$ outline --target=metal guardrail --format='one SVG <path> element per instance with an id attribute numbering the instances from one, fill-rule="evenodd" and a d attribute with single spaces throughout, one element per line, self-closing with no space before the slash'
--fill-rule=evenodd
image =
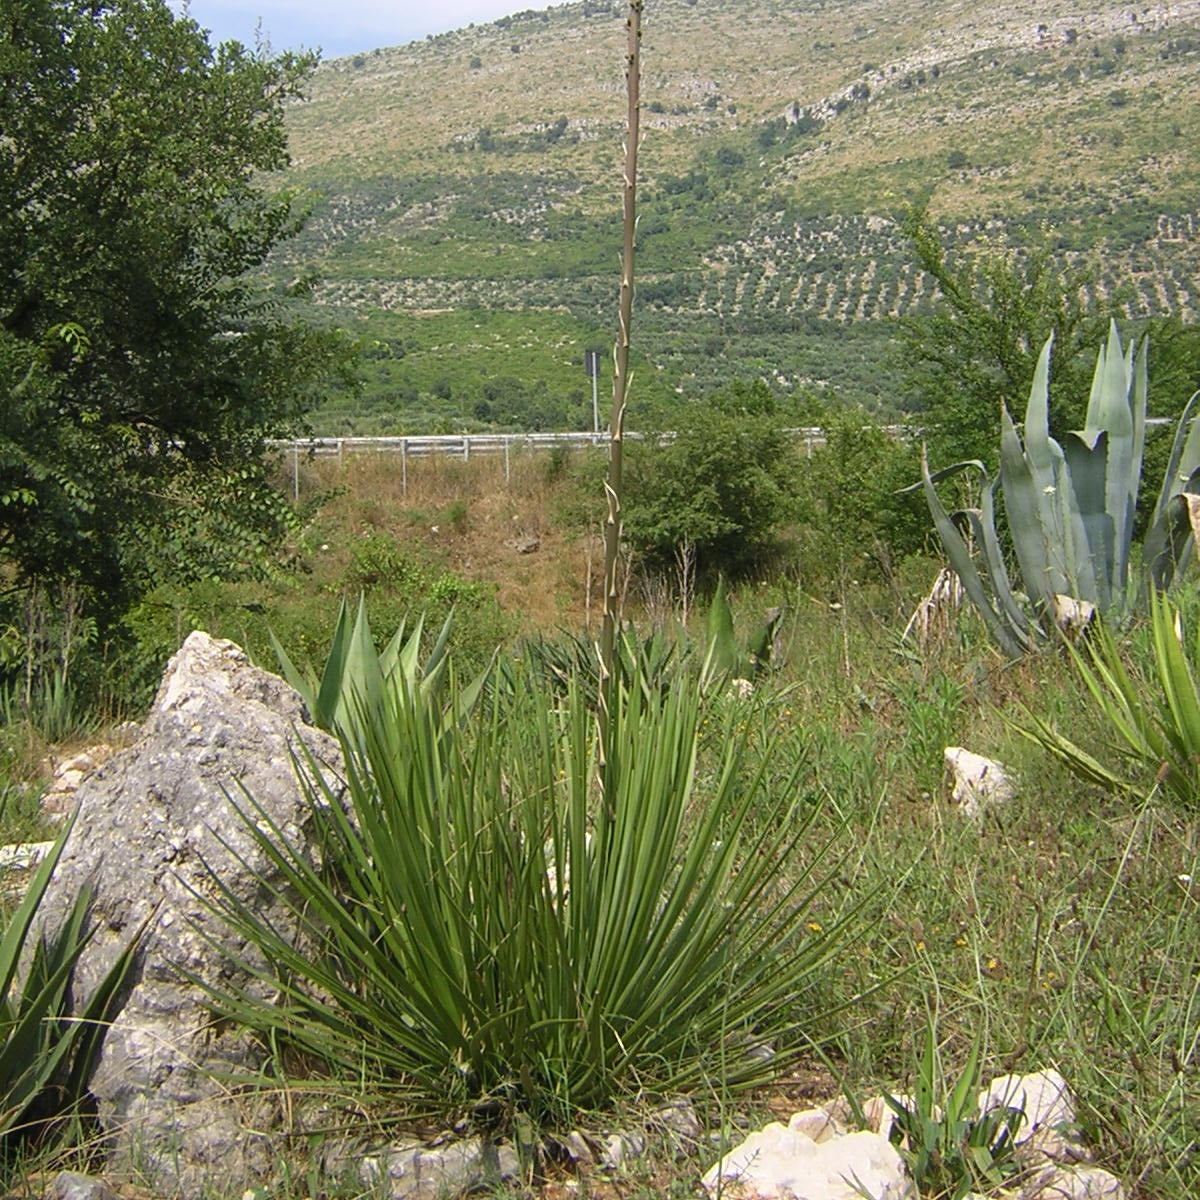
<path id="1" fill-rule="evenodd" d="M 538 450 L 558 447 L 577 448 L 602 448 L 609 444 L 609 432 L 600 431 L 505 434 L 466 434 L 377 437 L 319 437 L 291 440 L 271 440 L 268 446 L 289 456 L 292 460 L 293 496 L 298 499 L 300 457 L 335 458 L 340 463 L 346 454 L 391 453 L 400 455 L 402 491 L 407 494 L 407 462 L 409 458 L 452 457 L 467 461 L 477 455 L 504 454 L 506 482 L 511 476 L 511 455 L 513 450 Z M 802 427 L 784 430 L 799 442 L 803 442 L 810 457 L 814 447 L 824 445 L 825 435 L 821 427 Z M 912 434 L 911 427 L 896 425 L 884 427 L 893 438 Z M 625 434 L 628 440 L 641 440 L 645 435 L 632 431 Z M 670 441 L 674 434 L 662 433 L 662 441 Z"/>

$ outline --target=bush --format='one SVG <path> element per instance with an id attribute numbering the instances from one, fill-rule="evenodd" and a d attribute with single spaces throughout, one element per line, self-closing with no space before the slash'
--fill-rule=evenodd
<path id="1" fill-rule="evenodd" d="M 895 494 L 920 475 L 920 453 L 914 445 L 893 439 L 864 410 L 819 402 L 807 411 L 804 422 L 820 426 L 826 433 L 825 445 L 814 448 L 811 458 L 798 464 L 798 506 L 801 565 L 805 578 L 831 578 L 851 572 L 854 577 L 892 575 L 894 566 L 907 556 L 920 550 L 927 535 L 928 515 L 919 497 Z"/>
<path id="2" fill-rule="evenodd" d="M 634 1093 L 645 1099 L 701 1091 L 717 1080 L 731 1090 L 764 1083 L 789 1062 L 818 1006 L 802 1001 L 847 924 L 808 921 L 820 851 L 798 854 L 819 808 L 797 801 L 798 765 L 771 773 L 741 770 L 744 743 L 733 708 L 713 771 L 702 785 L 695 767 L 702 705 L 697 678 L 681 673 L 666 694 L 634 685 L 613 710 L 605 763 L 598 764 L 594 715 L 573 685 L 561 703 L 530 680 L 468 729 L 459 710 L 424 702 L 417 688 L 396 687 L 387 695 L 387 717 L 367 724 L 361 754 L 346 743 L 349 814 L 336 787 L 302 771 L 320 852 L 294 847 L 250 800 L 245 815 L 250 833 L 291 884 L 294 922 L 308 949 L 226 892 L 217 907 L 257 952 L 238 965 L 267 982 L 269 991 L 218 995 L 218 1008 L 280 1048 L 323 1064 L 336 1087 L 398 1100 L 443 1117 L 472 1106 L 563 1123 Z M 773 1043 L 773 1057 L 754 1052 Z"/>
<path id="3" fill-rule="evenodd" d="M 676 548 L 689 543 L 694 548 L 698 573 L 713 580 L 719 573 L 742 576 L 765 569 L 781 552 L 784 525 L 792 514 L 798 464 L 792 443 L 782 429 L 773 396 L 763 383 L 737 384 L 702 401 L 685 403 L 667 415 L 675 437 L 663 444 L 651 437 L 642 443 L 627 442 L 625 533 L 651 569 L 669 569 L 675 560 Z"/>

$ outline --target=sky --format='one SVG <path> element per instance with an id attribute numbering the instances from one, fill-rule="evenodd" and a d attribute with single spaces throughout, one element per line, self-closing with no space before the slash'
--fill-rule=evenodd
<path id="1" fill-rule="evenodd" d="M 434 0 L 430 3 L 410 0 L 190 0 L 190 13 L 200 26 L 211 31 L 213 42 L 235 39 L 252 46 L 260 17 L 263 33 L 274 51 L 321 48 L 323 58 L 332 58 L 385 46 L 397 45 L 476 23 L 486 23 L 513 12 L 544 8 L 562 0 Z M 179 12 L 184 0 L 172 0 L 172 7 Z"/>

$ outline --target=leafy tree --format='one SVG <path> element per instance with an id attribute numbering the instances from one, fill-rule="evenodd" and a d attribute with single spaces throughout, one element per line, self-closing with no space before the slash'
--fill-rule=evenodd
<path id="1" fill-rule="evenodd" d="M 939 287 L 943 301 L 930 313 L 903 319 L 903 355 L 909 391 L 930 448 L 930 463 L 935 467 L 966 459 L 979 459 L 994 468 L 998 455 L 1001 402 L 1012 412 L 1024 412 L 1040 349 L 1051 332 L 1055 335 L 1050 390 L 1050 433 L 1060 441 L 1068 430 L 1082 428 L 1098 349 L 1106 338 L 1110 317 L 1127 298 L 1128 288 L 1110 291 L 1106 309 L 1084 299 L 1095 276 L 1087 270 L 1063 267 L 1043 238 L 951 259 L 924 207 L 910 211 L 903 223 L 919 264 Z M 1200 381 L 1200 325 L 1185 326 L 1177 317 L 1165 316 L 1140 323 L 1150 340 L 1151 416 L 1175 419 Z M 1165 463 L 1170 437 L 1147 442 L 1147 469 L 1157 472 Z"/>
<path id="2" fill-rule="evenodd" d="M 675 436 L 663 445 L 652 438 L 626 446 L 624 525 L 626 536 L 651 567 L 670 568 L 677 548 L 688 542 L 694 549 L 700 575 L 745 574 L 764 567 L 778 552 L 783 524 L 790 517 L 798 463 L 772 393 L 760 380 L 752 384 L 737 383 L 705 399 L 681 404 L 662 417 Z"/>
<path id="3" fill-rule="evenodd" d="M 293 196 L 269 187 L 265 175 L 287 165 L 284 103 L 297 94 L 316 61 L 310 56 L 272 56 L 231 42 L 213 48 L 193 20 L 174 16 L 163 0 L 7 0 L 0 12 L 0 554 L 18 580 L 79 580 L 108 606 L 163 578 L 221 574 L 254 567 L 287 517 L 286 507 L 270 487 L 262 457 L 263 438 L 298 424 L 316 389 L 348 375 L 349 353 L 343 338 L 302 321 L 295 306 L 306 285 L 273 286 L 261 269 L 272 249 L 300 227 Z"/>
<path id="4" fill-rule="evenodd" d="M 1001 404 L 1022 412 L 1042 345 L 1052 331 L 1055 336 L 1055 376 L 1051 386 L 1051 429 L 1056 433 L 1082 426 L 1097 347 L 1107 331 L 1108 318 L 1080 298 L 1091 274 L 1059 265 L 1044 241 L 951 258 L 925 206 L 911 210 L 901 224 L 919 264 L 941 291 L 941 301 L 932 312 L 903 319 L 905 380 L 930 446 L 930 461 L 938 465 L 955 459 L 976 458 L 992 463 L 998 446 Z"/>

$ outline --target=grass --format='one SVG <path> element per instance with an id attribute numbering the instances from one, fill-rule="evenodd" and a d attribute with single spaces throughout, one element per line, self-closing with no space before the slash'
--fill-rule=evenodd
<path id="1" fill-rule="evenodd" d="M 1196 1150 L 1200 1029 L 1197 947 L 1200 820 L 1153 791 L 1153 771 L 1126 797 L 1079 784 L 1058 762 L 1011 729 L 1008 718 L 1025 705 L 1095 754 L 1112 739 L 1065 658 L 1051 652 L 1013 664 L 998 657 L 969 613 L 927 646 L 902 645 L 896 637 L 933 570 L 913 562 L 891 588 L 867 583 L 839 596 L 844 607 L 833 609 L 815 579 L 802 589 L 785 576 L 741 588 L 735 598 L 739 630 L 781 599 L 788 604 L 781 669 L 749 699 L 721 698 L 700 733 L 699 772 L 703 780 L 723 748 L 725 722 L 747 740 L 746 771 L 764 758 L 769 787 L 794 774 L 794 802 L 813 819 L 812 834 L 796 847 L 790 870 L 807 867 L 812 848 L 843 826 L 851 849 L 836 894 L 818 895 L 805 919 L 823 927 L 837 919 L 837 894 L 859 897 L 870 933 L 838 955 L 811 985 L 806 1004 L 831 1008 L 859 995 L 826 1055 L 836 1074 L 802 1054 L 789 1080 L 736 1102 L 723 1095 L 718 1077 L 694 1096 L 706 1128 L 731 1137 L 845 1087 L 859 1097 L 909 1088 L 935 1007 L 938 1052 L 947 1078 L 957 1078 L 984 1028 L 981 1075 L 1057 1067 L 1078 1096 L 1081 1123 L 1102 1164 L 1122 1176 L 1138 1200 L 1184 1200 L 1200 1188 Z M 164 654 L 195 619 L 252 644 L 266 663 L 265 622 L 292 639 L 288 649 L 320 660 L 341 589 L 351 580 L 367 589 L 374 628 L 382 638 L 406 597 L 404 578 L 418 578 L 423 597 L 438 579 L 487 585 L 479 630 L 458 611 L 466 658 L 515 633 L 584 625 L 586 546 L 552 515 L 569 497 L 572 477 L 538 456 L 514 462 L 506 482 L 502 460 L 410 462 L 407 496 L 389 459 L 302 464 L 301 494 L 310 522 L 293 549 L 293 570 L 273 583 L 158 598 L 154 628 Z M 952 811 L 940 772 L 940 749 L 949 742 L 1004 760 L 1018 783 L 1013 805 L 974 824 Z M 681 1160 L 654 1148 L 614 1181 L 594 1173 L 583 1187 L 593 1196 L 686 1195 L 717 1152 Z M 10 785 L 36 775 L 36 758 L 10 727 L 5 772 Z M 551 1198 L 562 1195 L 571 1175 L 546 1164 L 546 1178 L 529 1189 Z M 582 1125 L 609 1129 L 630 1118 L 620 1108 L 577 1118 Z M 533 555 L 505 545 L 518 529 L 542 538 Z M 311 1195 L 301 1164 L 279 1195 Z M 766 808 L 747 816 L 749 830 L 770 822 Z M 1141 637 L 1126 653 L 1144 654 L 1149 641 Z"/>

